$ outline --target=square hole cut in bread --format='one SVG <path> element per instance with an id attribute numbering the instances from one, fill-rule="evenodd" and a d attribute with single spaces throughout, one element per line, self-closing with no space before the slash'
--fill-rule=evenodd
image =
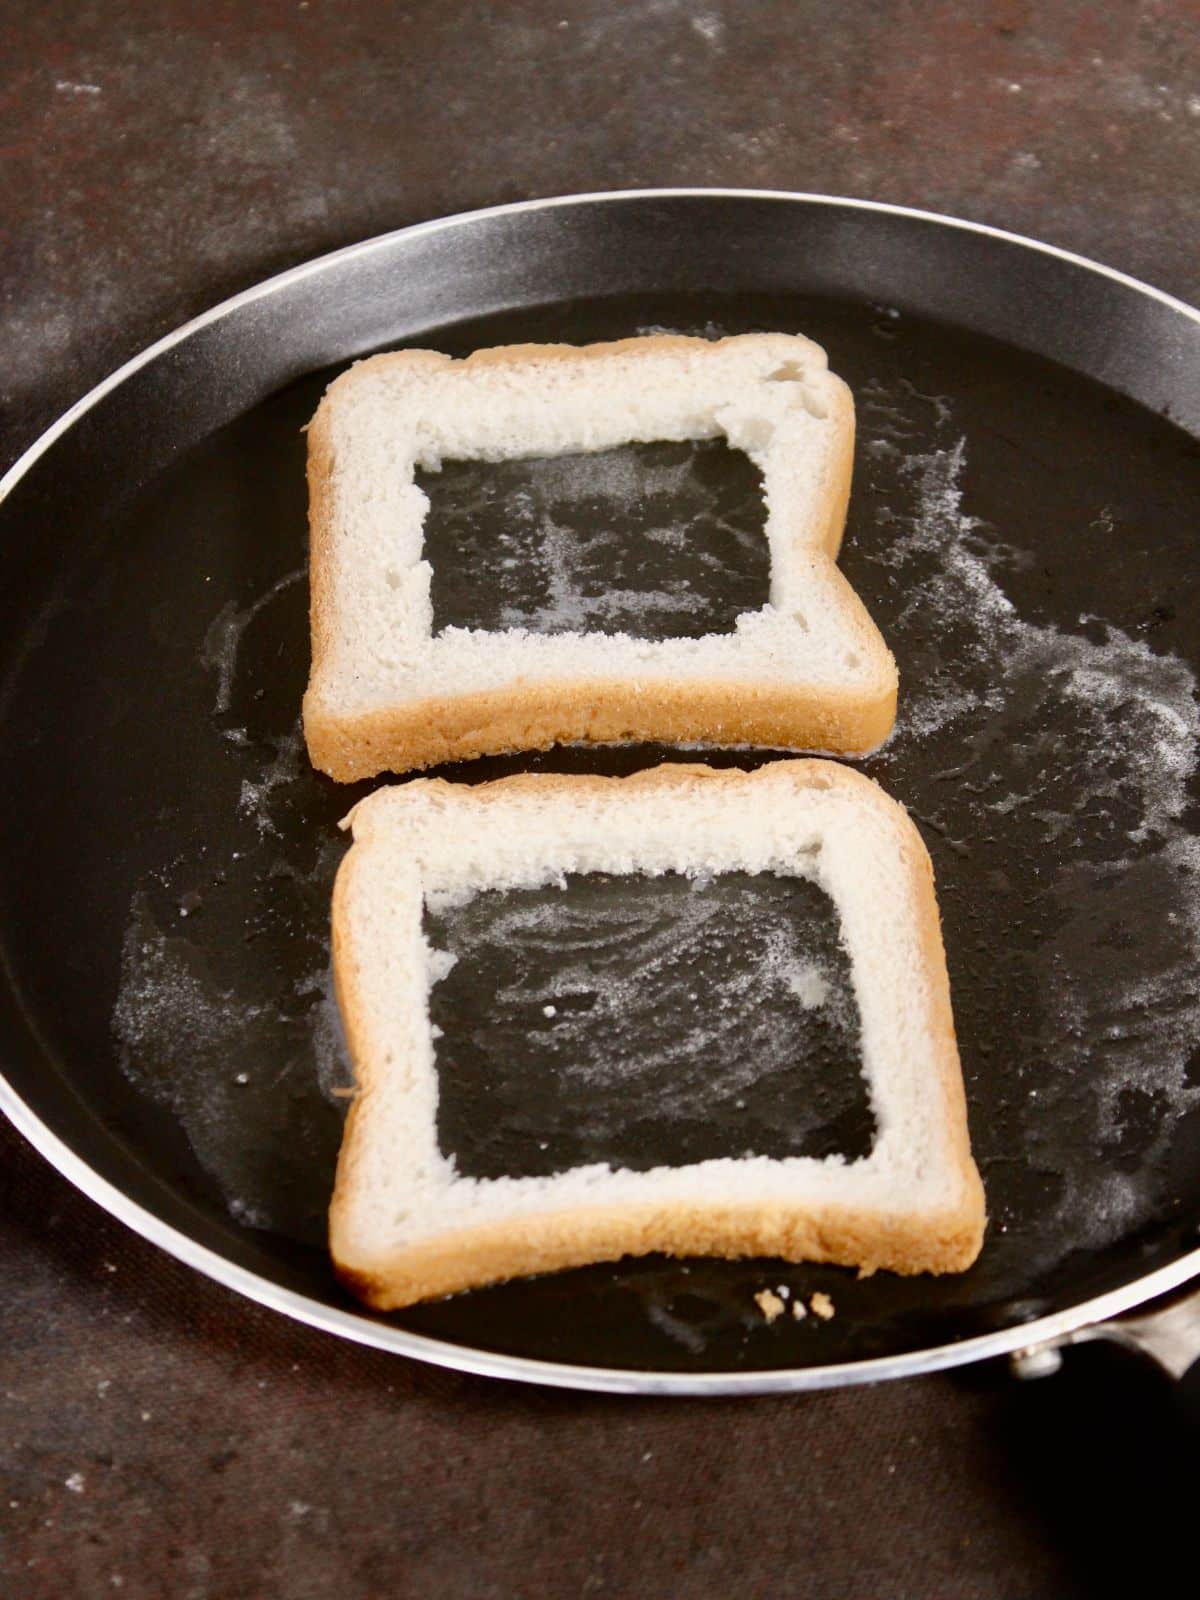
<path id="1" fill-rule="evenodd" d="M 871 1149 L 876 1128 L 861 1064 L 858 1009 L 836 906 L 810 877 L 724 870 L 714 874 L 570 873 L 539 887 L 489 889 L 424 910 L 424 935 L 442 975 L 430 990 L 430 1016 L 436 1041 L 438 1146 L 463 1178 L 546 1177 L 588 1163 L 638 1171 L 728 1157 L 865 1156 Z"/>
<path id="2" fill-rule="evenodd" d="M 500 461 L 448 460 L 435 474 L 418 471 L 415 481 L 430 499 L 424 526 L 424 557 L 430 564 L 434 636 L 452 627 L 498 632 L 623 634 L 640 643 L 734 632 L 739 615 L 761 609 L 770 599 L 770 569 L 761 474 L 746 454 L 717 439 L 627 444 L 608 450 Z"/>
<path id="3" fill-rule="evenodd" d="M 714 341 L 660 334 L 592 346 L 514 346 L 480 351 L 463 360 L 414 349 L 360 361 L 330 386 L 308 430 L 312 667 L 304 705 L 304 731 L 313 764 L 342 782 L 505 750 L 545 748 L 557 742 L 659 740 L 865 753 L 883 741 L 895 721 L 896 665 L 860 601 L 835 565 L 849 493 L 854 433 L 853 400 L 817 345 L 798 335 L 750 334 Z M 731 632 L 648 641 L 617 632 L 434 627 L 431 568 L 423 547 L 429 500 L 413 479 L 449 460 L 497 460 L 610 450 L 630 443 L 722 439 L 748 455 L 762 475 L 770 569 L 769 603 L 737 615 Z"/>
<path id="4" fill-rule="evenodd" d="M 798 759 L 744 773 L 670 764 L 624 779 L 529 774 L 471 787 L 427 779 L 378 790 L 349 816 L 355 839 L 336 880 L 333 911 L 334 976 L 356 1080 L 331 1209 L 331 1248 L 340 1277 L 368 1303 L 383 1310 L 508 1278 L 658 1251 L 676 1255 L 767 1256 L 913 1273 L 963 1270 L 978 1255 L 984 1228 L 984 1196 L 971 1151 L 930 860 L 908 815 L 871 780 L 832 762 Z M 465 1177 L 437 1142 L 439 1084 L 429 996 L 443 969 L 423 933 L 423 913 L 487 889 L 533 888 L 578 873 L 705 875 L 731 871 L 808 876 L 836 906 L 859 1013 L 862 1060 L 877 1131 L 865 1157 L 721 1158 L 637 1171 L 596 1163 L 538 1177 Z"/>

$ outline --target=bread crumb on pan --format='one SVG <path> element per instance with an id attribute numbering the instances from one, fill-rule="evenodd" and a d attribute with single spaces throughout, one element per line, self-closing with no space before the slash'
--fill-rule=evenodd
<path id="1" fill-rule="evenodd" d="M 835 1314 L 834 1303 L 828 1294 L 818 1291 L 810 1297 L 810 1308 L 814 1315 L 823 1320 L 827 1321 L 833 1318 Z"/>
<path id="2" fill-rule="evenodd" d="M 753 1298 L 768 1325 L 772 1324 L 784 1311 L 785 1307 L 784 1302 L 775 1292 L 767 1287 L 755 1294 Z"/>

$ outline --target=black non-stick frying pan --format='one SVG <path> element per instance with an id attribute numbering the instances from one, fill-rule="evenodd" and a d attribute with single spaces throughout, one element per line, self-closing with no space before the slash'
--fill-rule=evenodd
<path id="1" fill-rule="evenodd" d="M 819 197 L 698 191 L 605 195 L 506 207 L 403 230 L 286 273 L 168 337 L 87 397 L 19 462 L 0 489 L 1 1057 L 0 1104 L 72 1181 L 148 1238 L 249 1296 L 339 1334 L 450 1366 L 583 1387 L 688 1392 L 800 1388 L 916 1372 L 1056 1341 L 1200 1274 L 1200 810 L 1198 796 L 1200 316 L 1164 295 L 1059 251 L 923 213 Z M 335 824 L 364 789 L 337 787 L 308 768 L 296 723 L 307 667 L 303 427 L 330 375 L 356 355 L 409 342 L 451 351 L 520 340 L 584 342 L 657 327 L 712 334 L 774 327 L 813 335 L 855 391 L 860 428 L 844 568 L 899 658 L 902 708 L 894 738 L 863 767 L 912 810 L 935 861 L 971 1121 L 992 1218 L 981 1260 L 965 1276 L 909 1280 L 763 1262 L 629 1261 L 476 1292 L 386 1318 L 361 1312 L 334 1283 L 322 1237 L 347 1081 L 328 980 L 328 891 L 345 843 Z M 505 1012 L 503 923 L 485 911 L 454 929 L 463 980 L 440 1003 L 468 1068 L 444 1075 L 441 1135 L 466 1170 L 545 1170 L 598 1155 L 637 1166 L 702 1153 L 845 1149 L 871 1136 L 852 1052 L 816 1048 L 788 1079 L 741 1083 L 735 1114 L 724 1077 L 739 1040 L 711 1053 L 713 1071 L 653 1094 L 636 1062 L 663 1032 L 663 1016 L 636 1017 L 586 1073 L 554 1078 L 544 1049 Z M 498 478 L 458 464 L 431 482 L 434 566 L 465 573 L 436 600 L 446 619 L 492 627 L 546 589 L 536 536 L 526 541 L 519 585 L 487 566 L 501 525 L 568 527 L 586 587 L 590 539 L 615 526 L 691 521 L 691 567 L 631 562 L 621 582 L 668 596 L 644 626 L 669 631 L 684 593 L 716 627 L 731 604 L 729 549 L 753 543 L 757 484 L 733 451 L 645 446 L 580 479 L 531 461 Z M 671 884 L 632 905 L 609 885 L 577 884 L 558 934 L 616 982 L 677 913 Z M 772 1013 L 752 987 L 756 929 L 797 914 L 829 945 L 818 907 L 756 903 L 750 882 L 728 904 L 752 1038 Z M 639 747 L 555 752 L 467 764 L 444 774 L 468 783 L 518 769 L 625 772 L 681 753 Z M 832 1296 L 835 1318 L 764 1321 L 753 1294 L 775 1286 Z M 693 994 L 730 980 L 698 949 Z M 480 1015 L 507 1040 L 503 1094 Z M 710 759 L 748 764 L 770 757 L 725 751 Z"/>

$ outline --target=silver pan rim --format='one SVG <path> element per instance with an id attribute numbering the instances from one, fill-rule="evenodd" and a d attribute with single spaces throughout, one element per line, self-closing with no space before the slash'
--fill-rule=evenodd
<path id="1" fill-rule="evenodd" d="M 583 1391 L 648 1395 L 713 1396 L 799 1392 L 911 1377 L 1004 1356 L 1035 1345 L 1061 1340 L 1081 1328 L 1125 1312 L 1200 1276 L 1200 1247 L 1122 1286 L 1063 1310 L 988 1333 L 899 1355 L 822 1366 L 731 1372 L 681 1372 L 584 1366 L 495 1353 L 420 1335 L 355 1311 L 329 1306 L 242 1267 L 155 1216 L 92 1168 L 33 1111 L 0 1071 L 0 1110 L 33 1147 L 73 1186 L 135 1232 L 195 1270 L 252 1301 L 316 1329 L 365 1345 L 465 1373 Z M 45 452 L 99 401 L 140 369 L 215 321 L 345 261 L 387 247 L 398 239 L 450 229 L 486 218 L 547 209 L 686 198 L 771 200 L 905 217 L 1000 240 L 1073 264 L 1157 301 L 1200 325 L 1200 311 L 1154 286 L 1074 252 L 1003 229 L 911 207 L 838 196 L 783 190 L 688 187 L 604 191 L 551 197 L 477 209 L 400 228 L 326 254 L 282 272 L 215 305 L 136 354 L 74 404 L 26 450 L 0 480 L 1 503 Z"/>
<path id="2" fill-rule="evenodd" d="M 250 1300 L 314 1328 L 360 1344 L 465 1373 L 567 1389 L 620 1394 L 710 1396 L 766 1394 L 814 1390 L 912 1377 L 1005 1356 L 1036 1345 L 1058 1342 L 1081 1328 L 1128 1311 L 1200 1275 L 1200 1247 L 1125 1285 L 1061 1311 L 986 1334 L 899 1355 L 821 1366 L 730 1372 L 682 1372 L 610 1368 L 551 1362 L 494 1352 L 432 1338 L 353 1311 L 330 1306 L 289 1289 L 236 1264 L 153 1215 L 83 1161 L 0 1078 L 0 1107 L 19 1132 L 77 1189 L 144 1238 L 188 1266 Z"/>

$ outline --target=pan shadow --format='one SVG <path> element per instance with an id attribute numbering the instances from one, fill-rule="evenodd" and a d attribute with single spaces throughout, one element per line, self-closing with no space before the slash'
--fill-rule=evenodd
<path id="1" fill-rule="evenodd" d="M 1014 1380 L 1003 1362 L 964 1371 L 958 1381 L 969 1390 L 993 1393 L 1001 1402 L 994 1411 L 994 1464 L 1017 1517 L 1040 1528 L 1045 1543 L 1055 1549 L 1084 1596 L 1166 1593 L 1194 1564 L 1194 1521 L 1200 1478 L 1200 1373 L 1196 1369 L 1178 1386 L 1146 1361 L 1099 1342 L 1067 1351 L 1062 1369 L 1053 1377 L 1021 1383 Z"/>

